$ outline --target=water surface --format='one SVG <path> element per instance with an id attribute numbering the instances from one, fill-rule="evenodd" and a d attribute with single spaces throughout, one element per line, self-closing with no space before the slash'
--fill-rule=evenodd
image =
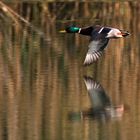
<path id="1" fill-rule="evenodd" d="M 30 21 L 32 25 L 28 25 L 16 17 L 9 15 L 9 13 L 1 12 L 0 23 L 1 28 L 0 37 L 0 124 L 0 139 L 21 140 L 38 140 L 42 139 L 47 140 L 81 140 L 88 140 L 92 139 L 99 140 L 140 140 L 140 122 L 140 95 L 140 76 L 139 72 L 140 68 L 140 54 L 139 29 L 140 31 L 139 20 L 140 4 L 137 2 L 95 2 L 91 3 L 85 2 L 55 3 L 30 3 L 26 2 L 13 4 L 9 3 L 7 4 L 26 19 Z M 108 46 L 100 60 L 88 67 L 83 67 L 83 62 L 87 51 L 87 47 L 89 42 L 89 38 L 80 35 L 68 34 L 60 34 L 58 31 L 68 25 L 76 25 L 82 27 L 93 24 L 98 24 L 116 27 L 127 30 L 132 33 L 129 37 L 117 40 L 111 40 Z M 97 97 L 91 98 L 86 86 L 85 77 L 88 77 L 92 83 L 97 83 L 104 89 L 100 92 L 96 91 Z M 102 105 L 99 109 L 96 103 L 98 100 Z M 56 10 L 61 7 L 60 11 Z"/>

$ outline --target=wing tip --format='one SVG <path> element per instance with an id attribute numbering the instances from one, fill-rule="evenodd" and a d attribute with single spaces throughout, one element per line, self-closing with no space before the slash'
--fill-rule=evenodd
<path id="1" fill-rule="evenodd" d="M 84 66 L 88 66 L 94 62 L 95 62 L 101 57 L 102 53 L 101 51 L 97 51 L 99 52 L 94 52 L 91 54 L 92 53 L 87 54 L 85 60 L 83 64 Z"/>

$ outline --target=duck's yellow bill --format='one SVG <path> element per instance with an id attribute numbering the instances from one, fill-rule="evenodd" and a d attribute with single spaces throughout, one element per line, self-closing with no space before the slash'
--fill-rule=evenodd
<path id="1" fill-rule="evenodd" d="M 62 33 L 66 33 L 66 30 L 61 30 L 58 32 Z"/>

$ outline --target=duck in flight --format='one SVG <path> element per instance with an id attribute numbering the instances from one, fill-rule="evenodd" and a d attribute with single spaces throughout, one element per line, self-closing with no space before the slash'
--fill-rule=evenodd
<path id="1" fill-rule="evenodd" d="M 60 32 L 73 33 L 77 33 L 91 37 L 90 38 L 90 42 L 88 46 L 88 48 L 89 48 L 84 61 L 84 65 L 89 65 L 98 60 L 100 56 L 101 56 L 104 49 L 106 48 L 109 41 L 109 39 L 115 39 L 125 37 L 129 35 L 130 33 L 127 31 L 122 30 L 115 28 L 109 27 L 105 27 L 98 25 L 94 26 L 91 26 L 83 28 L 81 28 L 73 26 L 66 27 L 66 29 L 65 30 L 61 30 Z"/>

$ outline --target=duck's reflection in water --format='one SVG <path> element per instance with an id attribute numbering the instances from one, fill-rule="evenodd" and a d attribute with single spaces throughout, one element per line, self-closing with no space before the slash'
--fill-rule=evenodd
<path id="1" fill-rule="evenodd" d="M 118 104 L 120 105 L 114 106 L 113 104 L 110 100 L 109 96 L 108 96 L 103 88 L 100 84 L 93 80 L 93 78 L 89 77 L 84 77 L 84 80 L 88 93 L 91 103 L 92 107 L 91 108 L 87 110 L 81 111 L 81 113 L 79 113 L 80 118 L 83 119 L 89 118 L 96 119 L 100 120 L 105 121 L 112 119 L 119 119 L 123 116 L 124 110 L 124 105 L 122 104 Z M 72 117 L 73 119 L 75 115 L 78 116 L 78 114 L 76 113 L 70 113 L 70 118 Z"/>
<path id="2" fill-rule="evenodd" d="M 114 118 L 118 118 L 122 117 L 124 110 L 124 105 L 122 104 L 115 106 L 114 107 L 110 100 L 109 96 L 108 96 L 103 88 L 100 84 L 96 82 L 90 77 L 84 77 L 84 81 L 87 89 L 88 91 L 89 96 L 92 106 L 92 108 L 87 111 L 84 111 L 82 112 L 83 116 L 92 116 L 99 119 L 105 119 Z"/>

